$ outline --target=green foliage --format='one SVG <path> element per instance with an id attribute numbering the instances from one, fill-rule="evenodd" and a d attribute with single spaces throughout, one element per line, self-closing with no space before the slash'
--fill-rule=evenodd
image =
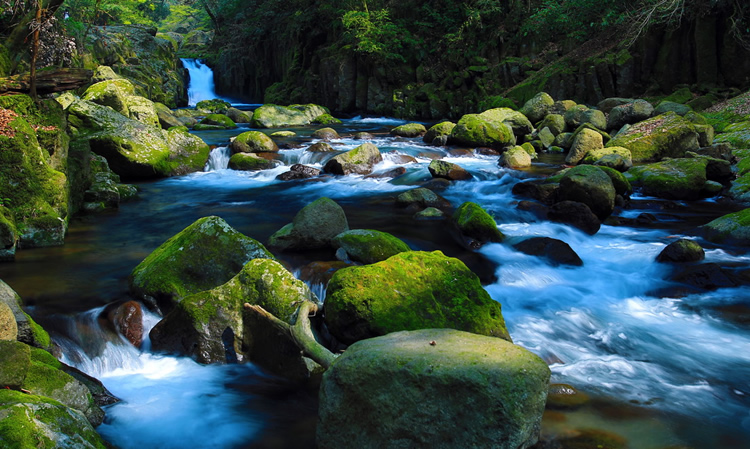
<path id="1" fill-rule="evenodd" d="M 350 39 L 354 41 L 355 51 L 374 56 L 379 59 L 390 61 L 406 62 L 406 58 L 401 54 L 401 50 L 409 48 L 409 44 L 414 44 L 413 39 L 408 30 L 404 29 L 393 23 L 390 18 L 390 12 L 386 9 L 371 11 L 347 11 L 342 18 L 342 22 Z"/>
<path id="2" fill-rule="evenodd" d="M 620 25 L 628 18 L 627 11 L 628 3 L 616 0 L 541 0 L 535 11 L 521 28 L 524 35 L 534 35 L 547 39 L 563 36 L 581 41 L 590 37 L 594 34 L 615 25 Z"/>

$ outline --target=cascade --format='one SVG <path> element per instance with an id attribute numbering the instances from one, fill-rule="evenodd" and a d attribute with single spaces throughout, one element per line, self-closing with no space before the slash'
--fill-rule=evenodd
<path id="1" fill-rule="evenodd" d="M 228 167 L 229 160 L 231 156 L 231 149 L 227 146 L 220 146 L 211 150 L 208 160 L 204 169 L 205 172 L 227 169 Z"/>
<path id="2" fill-rule="evenodd" d="M 198 59 L 192 59 L 182 58 L 181 60 L 184 66 L 188 70 L 189 76 L 189 83 L 188 90 L 189 106 L 194 107 L 199 101 L 219 98 L 215 92 L 213 70 L 208 66 Z"/>

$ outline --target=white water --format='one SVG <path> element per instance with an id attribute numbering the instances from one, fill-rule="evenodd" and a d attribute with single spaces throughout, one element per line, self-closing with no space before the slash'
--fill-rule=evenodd
<path id="1" fill-rule="evenodd" d="M 214 76 L 212 69 L 198 59 L 188 59 L 184 58 L 180 60 L 188 71 L 189 75 L 188 98 L 188 106 L 193 107 L 199 102 L 203 100 L 209 100 L 219 98 L 215 93 Z"/>
<path id="2" fill-rule="evenodd" d="M 220 146 L 211 150 L 208 160 L 204 169 L 207 172 L 227 169 L 228 167 L 229 160 L 231 157 L 231 149 L 227 146 Z"/>

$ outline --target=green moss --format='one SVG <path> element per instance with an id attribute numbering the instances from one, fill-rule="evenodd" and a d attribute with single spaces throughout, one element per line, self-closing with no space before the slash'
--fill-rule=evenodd
<path id="1" fill-rule="evenodd" d="M 342 124 L 342 121 L 334 117 L 330 114 L 322 114 L 314 119 L 312 122 L 313 124 L 330 125 L 338 124 Z"/>
<path id="2" fill-rule="evenodd" d="M 210 112 L 210 113 L 225 114 L 227 110 L 231 107 L 231 103 L 225 101 L 220 99 L 212 99 L 210 100 L 202 100 L 196 104 L 196 109 L 203 110 Z"/>
<path id="3" fill-rule="evenodd" d="M 671 159 L 660 162 L 631 168 L 628 173 L 633 181 L 642 186 L 645 194 L 670 199 L 695 199 L 699 198 L 706 182 L 706 172 L 707 160 L 703 158 L 682 158 L 680 159 Z"/>
<path id="4" fill-rule="evenodd" d="M 268 135 L 259 131 L 248 131 L 240 134 L 229 144 L 233 152 L 237 153 L 241 152 L 248 153 L 255 153 L 276 152 L 280 151 L 277 145 Z"/>
<path id="5" fill-rule="evenodd" d="M 45 329 L 40 325 L 33 320 L 32 317 L 24 312 L 26 316 L 31 330 L 34 343 L 37 347 L 42 348 L 51 348 L 51 340 L 49 335 Z"/>
<path id="6" fill-rule="evenodd" d="M 659 160 L 664 157 L 682 157 L 688 151 L 693 151 L 698 148 L 698 135 L 691 123 L 673 112 L 669 112 L 634 125 L 624 133 L 620 133 L 607 143 L 606 147 L 624 147 L 631 151 L 633 162 Z"/>
<path id="7" fill-rule="evenodd" d="M 60 369 L 62 366 L 58 359 L 46 350 L 38 348 L 31 347 L 31 360 L 37 363 L 41 363 L 55 369 Z"/>
<path id="8" fill-rule="evenodd" d="M 346 231 L 333 238 L 333 245 L 338 248 L 343 248 L 351 260 L 367 264 L 375 263 L 387 259 L 392 256 L 405 251 L 410 251 L 409 246 L 399 239 L 389 233 L 373 230 L 358 229 Z"/>
<path id="9" fill-rule="evenodd" d="M 224 129 L 233 129 L 238 127 L 230 118 L 223 114 L 213 113 L 215 114 L 210 114 L 201 120 L 199 124 L 202 125 L 220 126 Z"/>
<path id="10" fill-rule="evenodd" d="M 420 123 L 406 123 L 408 124 L 401 125 L 391 130 L 391 135 L 405 137 L 416 137 L 424 135 L 427 131 L 424 125 Z"/>
<path id="11" fill-rule="evenodd" d="M 467 114 L 462 117 L 451 132 L 450 139 L 461 145 L 476 146 L 483 146 L 501 148 L 511 145 L 515 143 L 515 136 L 511 127 L 501 122 L 486 119 L 477 114 Z"/>
<path id="12" fill-rule="evenodd" d="M 461 232 L 464 235 L 480 242 L 501 242 L 505 237 L 497 227 L 495 220 L 478 204 L 471 202 L 464 202 L 456 211 L 453 217 L 453 221 Z"/>
<path id="13" fill-rule="evenodd" d="M 677 90 L 668 96 L 663 99 L 663 101 L 667 101 L 681 104 L 685 104 L 694 98 L 692 93 L 689 88 L 685 87 Z"/>
<path id="14" fill-rule="evenodd" d="M 714 242 L 731 243 L 746 245 L 750 245 L 750 207 L 743 210 L 725 215 L 714 220 L 703 226 L 708 239 Z"/>
<path id="15" fill-rule="evenodd" d="M 269 169 L 275 167 L 275 163 L 271 161 L 258 156 L 253 153 L 237 153 L 232 155 L 228 163 L 228 168 L 233 170 L 252 171 Z"/>

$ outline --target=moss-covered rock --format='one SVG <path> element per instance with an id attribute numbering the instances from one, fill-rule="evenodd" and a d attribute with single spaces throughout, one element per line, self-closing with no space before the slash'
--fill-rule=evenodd
<path id="1" fill-rule="evenodd" d="M 493 242 L 502 242 L 505 237 L 499 229 L 495 220 L 482 207 L 475 203 L 471 202 L 465 202 L 459 206 L 452 218 L 452 222 L 464 236 L 481 244 Z"/>
<path id="2" fill-rule="evenodd" d="M 214 113 L 206 116 L 198 123 L 201 125 L 206 125 L 219 127 L 222 129 L 233 129 L 238 127 L 230 118 L 223 114 L 218 114 Z"/>
<path id="3" fill-rule="evenodd" d="M 548 128 L 551 134 L 555 136 L 565 131 L 566 127 L 564 116 L 559 114 L 549 114 L 538 124 L 538 129 L 541 130 L 545 128 Z"/>
<path id="4" fill-rule="evenodd" d="M 344 231 L 333 238 L 332 243 L 334 247 L 343 249 L 351 260 L 365 264 L 371 264 L 385 260 L 392 256 L 405 251 L 410 251 L 409 246 L 401 240 L 390 234 L 382 231 L 362 229 Z"/>
<path id="5" fill-rule="evenodd" d="M 266 159 L 259 156 L 254 153 L 236 153 L 229 158 L 228 167 L 233 170 L 250 171 L 264 170 L 273 168 L 277 165 L 275 161 Z"/>
<path id="6" fill-rule="evenodd" d="M 697 199 L 703 196 L 702 191 L 707 180 L 706 173 L 707 160 L 700 158 L 677 158 L 631 168 L 627 173 L 634 185 L 642 186 L 644 194 L 669 199 Z"/>
<path id="7" fill-rule="evenodd" d="M 208 114 L 226 114 L 229 108 L 231 108 L 231 103 L 221 99 L 215 98 L 213 99 L 203 100 L 198 102 L 195 107 L 196 109 Z"/>
<path id="8" fill-rule="evenodd" d="M 737 244 L 745 246 L 750 246 L 750 208 L 725 215 L 710 222 L 702 227 L 707 239 L 714 242 L 733 244 Z"/>
<path id="9" fill-rule="evenodd" d="M 371 143 L 365 143 L 357 147 L 342 154 L 336 156 L 327 161 L 324 167 L 325 172 L 339 175 L 360 174 L 369 174 L 375 165 L 383 160 L 378 147 Z"/>
<path id="10" fill-rule="evenodd" d="M 0 302 L 0 341 L 16 341 L 18 337 L 18 327 L 13 312 L 5 302 Z"/>
<path id="11" fill-rule="evenodd" d="M 572 201 L 586 204 L 597 217 L 602 220 L 609 216 L 613 212 L 616 193 L 610 177 L 602 170 L 598 167 L 586 165 L 581 165 L 572 168 L 565 173 L 560 180 L 560 187 L 558 193 L 558 197 L 560 201 Z"/>
<path id="12" fill-rule="evenodd" d="M 456 125 L 455 123 L 448 121 L 444 121 L 430 127 L 424 135 L 423 137 L 423 141 L 428 144 L 438 146 L 442 146 L 446 144 L 453 129 Z"/>
<path id="13" fill-rule="evenodd" d="M 630 183 L 623 173 L 611 167 L 603 165 L 597 165 L 599 169 L 609 176 L 610 179 L 615 190 L 616 194 L 625 197 L 629 196 L 633 191 L 632 187 Z"/>
<path id="14" fill-rule="evenodd" d="M 82 100 L 86 100 L 100 105 L 109 107 L 125 116 L 130 116 L 128 106 L 127 97 L 135 94 L 135 88 L 129 80 L 125 79 L 113 79 L 98 82 L 94 84 L 87 89 L 82 96 Z"/>
<path id="15" fill-rule="evenodd" d="M 693 124 L 673 112 L 669 112 L 652 118 L 634 125 L 623 132 L 619 133 L 607 143 L 606 147 L 624 147 L 630 150 L 634 162 L 657 161 L 665 157 L 683 157 L 687 151 L 694 151 L 699 148 L 698 135 Z"/>
<path id="16" fill-rule="evenodd" d="M 526 102 L 518 111 L 523 114 L 533 123 L 537 123 L 545 117 L 554 104 L 554 99 L 548 94 L 544 92 L 541 92 Z"/>
<path id="17" fill-rule="evenodd" d="M 247 131 L 237 136 L 231 141 L 230 146 L 233 153 L 255 153 L 276 152 L 280 151 L 277 145 L 268 135 L 259 131 Z"/>
<path id="18" fill-rule="evenodd" d="M 159 246 L 134 269 L 129 278 L 130 288 L 137 297 L 153 297 L 168 306 L 173 302 L 178 302 L 187 295 L 210 289 L 226 282 L 239 272 L 248 261 L 257 258 L 273 258 L 272 254 L 265 249 L 259 242 L 240 233 L 232 228 L 221 217 L 209 216 L 198 220 Z"/>
<path id="19" fill-rule="evenodd" d="M 28 372 L 31 367 L 31 354 L 30 347 L 23 343 L 13 340 L 0 340 L 0 385 L 14 389 L 18 389 L 22 388 L 26 379 Z"/>
<path id="20" fill-rule="evenodd" d="M 525 115 L 518 111 L 508 108 L 494 108 L 485 111 L 478 115 L 483 119 L 498 123 L 504 123 L 510 127 L 517 138 L 519 139 L 533 131 L 533 125 L 531 122 Z"/>
<path id="21" fill-rule="evenodd" d="M 168 129 L 175 126 L 183 126 L 182 122 L 178 119 L 166 105 L 157 102 L 153 104 L 157 115 L 160 126 L 164 129 Z"/>
<path id="22" fill-rule="evenodd" d="M 497 148 L 503 148 L 515 144 L 516 138 L 511 128 L 505 123 L 487 119 L 477 114 L 468 114 L 463 116 L 452 130 L 450 136 L 449 141 L 462 145 L 473 146 L 483 146 Z"/>
<path id="23" fill-rule="evenodd" d="M 473 178 L 473 175 L 465 169 L 457 164 L 450 162 L 436 159 L 431 161 L 428 167 L 428 169 L 433 178 L 438 178 L 452 181 L 469 180 Z"/>
<path id="24" fill-rule="evenodd" d="M 403 207 L 411 207 L 421 209 L 432 207 L 439 209 L 450 207 L 450 202 L 430 189 L 422 187 L 420 187 L 399 194 L 396 199 L 396 205 Z"/>
<path id="25" fill-rule="evenodd" d="M 150 126 L 160 127 L 162 125 L 154 103 L 150 100 L 141 96 L 129 96 L 125 98 L 128 110 L 128 116 L 133 119 Z"/>
<path id="26" fill-rule="evenodd" d="M 530 167 L 532 163 L 532 157 L 525 147 L 521 146 L 515 146 L 503 152 L 501 159 L 501 165 L 515 169 L 521 169 Z M 533 147 L 530 148 L 533 152 Z"/>
<path id="27" fill-rule="evenodd" d="M 9 209 L 3 206 L 0 206 L 0 262 L 14 261 L 19 238 L 19 234 L 14 221 L 12 213 Z"/>
<path id="28" fill-rule="evenodd" d="M 576 105 L 567 110 L 564 114 L 564 118 L 567 126 L 571 129 L 577 128 L 583 124 L 587 123 L 604 132 L 607 128 L 607 119 L 603 112 L 597 109 L 591 109 L 583 105 Z"/>
<path id="29" fill-rule="evenodd" d="M 699 262 L 705 258 L 705 253 L 702 247 L 698 243 L 693 240 L 687 239 L 679 239 L 667 245 L 657 256 L 655 261 L 665 263 L 674 263 Z"/>
<path id="30" fill-rule="evenodd" d="M 638 99 L 632 102 L 617 106 L 612 109 L 607 119 L 607 129 L 612 130 L 618 130 L 627 124 L 634 124 L 650 118 L 654 112 L 654 108 L 648 101 Z"/>
<path id="31" fill-rule="evenodd" d="M 270 134 L 269 137 L 276 138 L 287 138 L 294 137 L 298 134 L 292 131 L 277 131 Z"/>
<path id="32" fill-rule="evenodd" d="M 566 164 L 574 165 L 579 163 L 584 157 L 588 153 L 592 151 L 601 150 L 604 146 L 602 134 L 592 129 L 585 128 L 576 134 L 567 156 L 565 160 Z"/>
<path id="33" fill-rule="evenodd" d="M 427 131 L 424 125 L 420 123 L 409 123 L 402 125 L 398 126 L 390 131 L 390 134 L 394 136 L 413 138 L 414 137 L 420 137 L 424 135 Z"/>
<path id="34" fill-rule="evenodd" d="M 724 142 L 728 143 L 737 149 L 746 149 L 750 148 L 750 121 L 741 121 L 724 127 L 723 132 L 715 136 L 713 143 L 720 143 Z"/>
<path id="35" fill-rule="evenodd" d="M 459 260 L 447 257 L 438 251 L 430 253 L 410 251 L 398 254 L 382 262 L 365 266 L 345 268 L 336 272 L 329 283 L 325 305 L 325 319 L 331 333 L 344 343 L 349 343 L 397 331 L 431 328 L 451 328 L 510 340 L 502 315 L 500 304 L 492 299 L 482 287 L 478 277 Z"/>
<path id="36" fill-rule="evenodd" d="M 546 398 L 550 373 L 548 367 L 539 357 L 520 347 L 499 339 L 448 329 L 430 329 L 407 332 L 399 332 L 359 342 L 348 348 L 324 374 L 320 390 L 320 417 L 317 432 L 318 446 L 335 449 L 390 447 L 397 441 L 403 447 L 491 447 L 499 449 L 518 449 L 532 446 L 537 440 Z"/>
<path id="37" fill-rule="evenodd" d="M 326 125 L 334 125 L 344 123 L 339 119 L 334 117 L 328 113 L 324 113 L 314 118 L 311 123 L 315 124 Z"/>
<path id="38" fill-rule="evenodd" d="M 326 141 L 334 140 L 340 138 L 338 132 L 332 128 L 328 127 L 326 128 L 322 128 L 317 130 L 313 132 L 312 137 Z"/>
<path id="39" fill-rule="evenodd" d="M 687 105 L 675 102 L 669 101 L 663 101 L 658 104 L 654 110 L 654 115 L 660 115 L 668 112 L 672 112 L 677 114 L 681 116 L 685 116 L 687 114 L 692 111 L 691 107 Z"/>
<path id="40" fill-rule="evenodd" d="M 330 245 L 333 238 L 343 232 L 349 230 L 348 222 L 342 208 L 334 201 L 329 198 L 322 197 L 306 206 L 297 213 L 292 222 L 275 233 L 269 238 L 268 246 L 282 250 L 306 250 L 322 248 Z"/>
<path id="41" fill-rule="evenodd" d="M 251 123 L 252 126 L 258 128 L 268 128 L 292 126 L 301 126 L 313 123 L 315 119 L 325 114 L 329 114 L 328 110 L 321 106 L 313 104 L 282 106 L 271 104 L 265 104 L 254 111 Z"/>
<path id="42" fill-rule="evenodd" d="M 296 301 L 307 300 L 314 297 L 307 285 L 297 279 L 276 261 L 268 259 L 254 259 L 245 264 L 239 272 L 227 282 L 214 288 L 187 296 L 150 332 L 154 350 L 171 352 L 194 357 L 201 363 L 227 363 L 246 353 L 252 358 L 253 337 L 244 335 L 243 320 L 243 303 L 259 305 L 279 319 L 291 324 L 295 322 Z"/>
<path id="43" fill-rule="evenodd" d="M 595 164 L 604 157 L 608 155 L 617 155 L 621 157 L 624 164 L 622 172 L 633 166 L 631 152 L 627 148 L 612 146 L 598 149 L 590 150 L 586 153 L 580 163 L 585 164 Z"/>
<path id="44" fill-rule="evenodd" d="M 46 331 L 40 326 L 27 314 L 21 309 L 22 301 L 19 295 L 6 283 L 0 280 L 0 303 L 6 304 L 13 313 L 16 323 L 18 331 L 17 337 L 18 341 L 40 348 L 48 348 L 50 345 L 50 338 Z"/>

